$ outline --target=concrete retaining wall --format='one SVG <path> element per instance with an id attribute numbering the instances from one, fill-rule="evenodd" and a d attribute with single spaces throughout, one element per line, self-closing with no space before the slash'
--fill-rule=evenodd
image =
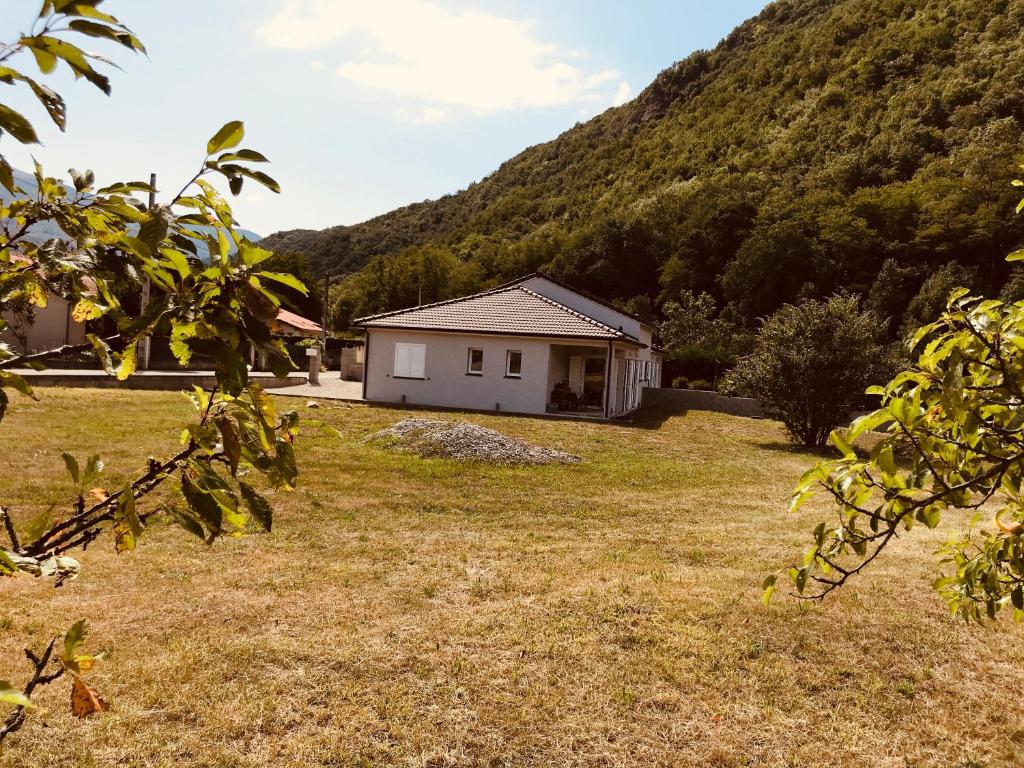
<path id="1" fill-rule="evenodd" d="M 137 373 L 126 380 L 121 381 L 100 371 L 74 370 L 46 371 L 36 371 L 18 370 L 32 387 L 113 388 L 140 390 L 169 390 L 173 391 L 190 390 L 195 385 L 207 390 L 216 384 L 216 378 L 212 372 L 163 372 L 149 371 Z M 279 377 L 272 375 L 250 374 L 251 380 L 257 382 L 265 389 L 279 388 L 305 384 L 307 379 L 303 376 Z"/>
<path id="2" fill-rule="evenodd" d="M 725 396 L 715 392 L 706 391 L 662 388 L 644 388 L 642 395 L 642 407 L 673 411 L 699 410 L 717 412 L 753 418 L 766 418 L 756 399 Z"/>

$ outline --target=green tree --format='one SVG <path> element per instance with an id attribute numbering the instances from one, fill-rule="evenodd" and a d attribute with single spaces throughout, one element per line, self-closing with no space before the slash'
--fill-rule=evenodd
<path id="1" fill-rule="evenodd" d="M 304 285 L 302 289 L 283 285 L 278 288 L 278 295 L 284 305 L 306 318 L 319 322 L 322 317 L 324 297 L 313 275 L 307 257 L 301 253 L 292 251 L 275 252 L 263 262 L 262 268 L 266 270 L 291 275 Z"/>
<path id="2" fill-rule="evenodd" d="M 756 398 L 768 416 L 780 420 L 794 439 L 808 446 L 824 446 L 833 429 L 848 420 L 853 411 L 862 404 L 865 387 L 882 379 L 885 351 L 881 338 L 881 326 L 876 315 L 859 309 L 859 299 L 854 296 L 834 296 L 824 301 L 808 301 L 796 306 L 786 305 L 764 322 L 758 332 L 752 353 L 740 360 L 726 380 L 729 389 L 743 395 Z"/>
<path id="3" fill-rule="evenodd" d="M 695 294 L 687 289 L 678 295 L 677 299 L 667 302 L 662 309 L 665 319 L 658 327 L 661 343 L 667 350 L 669 359 L 680 364 L 682 368 L 708 376 L 717 381 L 723 369 L 733 365 L 747 344 L 749 335 L 740 331 L 728 320 L 718 317 L 714 299 L 707 293 Z"/>
<path id="4" fill-rule="evenodd" d="M 241 347 L 245 343 L 265 353 L 275 371 L 283 375 L 294 366 L 284 347 L 269 331 L 280 302 L 273 286 L 306 292 L 296 277 L 263 268 L 270 254 L 245 240 L 235 228 L 230 206 L 209 180 L 219 176 L 236 195 L 247 178 L 278 192 L 277 182 L 252 166 L 267 159 L 257 151 L 239 147 L 245 133 L 241 121 L 225 124 L 209 141 L 195 174 L 172 199 L 153 205 L 142 204 L 134 195 L 154 192 L 146 182 L 117 182 L 98 188 L 92 172 L 71 170 L 72 191 L 36 164 L 33 195 L 16 185 L 10 162 L 0 153 L 0 182 L 12 199 L 0 205 L 0 316 L 22 304 L 42 308 L 53 295 L 72 302 L 74 319 L 114 329 L 104 339 L 90 333 L 87 344 L 24 354 L 0 341 L 0 420 L 12 403 L 9 392 L 39 398 L 17 368 L 38 367 L 65 352 L 92 350 L 108 373 L 124 380 L 135 371 L 139 342 L 148 335 L 165 334 L 182 365 L 196 352 L 214 360 L 217 386 L 189 393 L 197 417 L 183 427 L 181 448 L 170 457 L 142 459 L 133 481 L 95 496 L 87 492 L 104 469 L 100 456 L 62 456 L 75 490 L 65 514 L 48 513 L 30 524 L 14 511 L 0 505 L 0 528 L 8 541 L 0 545 L 0 576 L 31 576 L 50 579 L 58 586 L 79 575 L 80 564 L 69 554 L 109 533 L 118 552 L 131 551 L 152 520 L 165 517 L 206 542 L 251 528 L 270 529 L 273 510 L 260 488 L 292 489 L 297 475 L 293 444 L 298 427 L 295 413 L 277 414 L 272 400 L 249 378 Z M 128 28 L 100 9 L 102 0 L 44 0 L 32 30 L 0 48 L 0 84 L 29 88 L 56 125 L 65 127 L 65 104 L 60 95 L 27 73 L 26 66 L 34 63 L 45 76 L 62 66 L 109 94 L 109 81 L 94 65 L 105 60 L 71 42 L 82 36 L 110 41 L 140 53 L 144 46 Z M 14 706 L 0 726 L 0 740 L 22 726 L 34 689 L 66 675 L 72 679 L 73 712 L 83 716 L 106 707 L 82 679 L 99 657 L 82 653 L 87 629 L 80 622 L 69 629 L 60 648 L 55 637 L 41 654 L 28 653 L 33 672 L 23 686 L 0 680 L 0 703 Z M 0 140 L 39 143 L 36 131 L 28 118 L 0 102 Z M 137 296 L 144 278 L 151 282 L 154 296 L 142 312 L 119 300 L 116 286 L 131 285 Z M 32 226 L 51 221 L 66 236 L 38 243 L 29 236 Z M 8 321 L 0 318 L 0 335 L 8 328 Z M 199 252 L 209 252 L 209 263 L 199 259 Z"/>
<path id="5" fill-rule="evenodd" d="M 974 279 L 974 272 L 954 262 L 950 262 L 931 273 L 923 282 L 918 292 L 909 303 L 903 316 L 901 332 L 904 336 L 910 335 L 922 326 L 931 323 L 942 314 L 946 307 L 950 294 L 960 286 L 971 285 Z"/>
<path id="6" fill-rule="evenodd" d="M 802 477 L 789 506 L 795 509 L 816 493 L 823 493 L 836 504 L 836 518 L 815 527 L 813 543 L 800 561 L 786 570 L 799 596 L 814 599 L 823 598 L 869 566 L 899 535 L 919 525 L 934 529 L 950 512 L 970 522 L 966 532 L 938 550 L 944 572 L 934 585 L 954 613 L 970 620 L 995 617 L 1004 608 L 1011 608 L 1016 619 L 1024 618 L 1024 413 L 1024 304 L 978 298 L 962 287 L 952 293 L 940 318 L 916 331 L 910 343 L 915 362 L 884 386 L 868 390 L 881 398 L 881 406 L 830 437 L 842 457 L 817 464 Z M 856 439 L 880 429 L 884 436 L 863 456 L 854 449 Z M 766 602 L 776 587 L 776 575 L 765 580 Z M 1007 260 L 1024 261 L 1024 251 L 1016 251 Z"/>

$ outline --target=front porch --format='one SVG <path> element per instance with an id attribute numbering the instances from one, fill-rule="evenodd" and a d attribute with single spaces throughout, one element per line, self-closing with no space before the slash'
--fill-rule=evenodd
<path id="1" fill-rule="evenodd" d="M 546 412 L 555 414 L 604 418 L 607 393 L 606 385 L 608 354 L 608 345 L 595 346 L 559 344 L 551 344 L 550 349 Z"/>
<path id="2" fill-rule="evenodd" d="M 603 345 L 582 344 L 554 344 L 550 345 L 546 412 L 553 415 L 596 418 L 611 418 L 628 413 L 639 408 L 642 389 L 661 377 L 658 362 L 637 359 L 635 348 L 618 342 Z"/>

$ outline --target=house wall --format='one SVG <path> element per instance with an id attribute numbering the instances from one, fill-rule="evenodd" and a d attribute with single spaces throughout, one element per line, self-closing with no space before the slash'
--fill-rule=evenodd
<path id="1" fill-rule="evenodd" d="M 548 394 L 550 339 L 424 332 L 406 330 L 369 328 L 368 333 L 368 348 L 365 371 L 367 401 L 401 403 L 403 395 L 407 403 L 412 404 L 494 411 L 497 403 L 502 411 L 525 413 L 544 413 Z M 426 344 L 425 380 L 394 378 L 395 342 Z M 505 377 L 506 350 L 522 351 L 522 377 L 518 379 Z M 483 373 L 480 377 L 466 374 L 468 353 L 470 347 L 484 350 Z"/>
<path id="2" fill-rule="evenodd" d="M 85 342 L 86 330 L 84 324 L 70 320 L 70 309 L 69 302 L 61 297 L 49 294 L 46 308 L 35 307 L 33 313 L 33 322 L 23 325 L 18 322 L 15 316 L 4 316 L 11 324 L 11 328 L 2 335 L 2 339 L 25 352 L 33 352 L 49 350 L 67 344 L 80 344 Z M 18 334 L 23 334 L 25 338 L 24 349 L 18 338 Z"/>

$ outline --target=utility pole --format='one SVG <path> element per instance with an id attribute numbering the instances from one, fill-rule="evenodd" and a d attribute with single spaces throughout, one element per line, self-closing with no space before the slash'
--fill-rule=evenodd
<path id="1" fill-rule="evenodd" d="M 326 354 L 326 349 L 328 333 L 329 307 L 329 295 L 331 278 L 331 274 L 325 274 L 324 279 L 324 285 L 322 305 L 322 328 L 324 353 Z"/>
<path id="2" fill-rule="evenodd" d="M 138 368 L 142 370 L 148 370 L 150 365 L 151 337 L 147 335 L 141 339 L 139 343 Z M 144 276 L 143 281 L 140 305 L 140 315 L 144 313 L 150 300 L 151 288 L 151 282 L 149 276 Z M 156 173 L 150 173 L 150 189 L 148 202 L 149 210 L 153 211 L 156 206 Z"/>

